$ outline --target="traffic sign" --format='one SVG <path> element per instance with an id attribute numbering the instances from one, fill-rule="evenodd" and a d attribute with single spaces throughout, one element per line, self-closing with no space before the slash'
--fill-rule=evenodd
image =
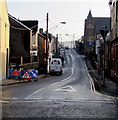
<path id="1" fill-rule="evenodd" d="M 21 78 L 24 79 L 31 79 L 31 77 L 28 70 L 26 70 L 26 71 Z"/>

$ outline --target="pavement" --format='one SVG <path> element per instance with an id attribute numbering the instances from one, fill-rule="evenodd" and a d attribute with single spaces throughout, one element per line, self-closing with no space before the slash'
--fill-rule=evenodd
<path id="1" fill-rule="evenodd" d="M 100 92 L 107 95 L 118 97 L 118 82 L 115 81 L 105 77 L 105 84 L 103 87 L 103 81 L 100 77 L 98 73 L 98 70 L 95 70 L 92 66 L 90 60 L 84 57 L 88 70 L 93 79 L 94 85 L 95 85 L 95 89 Z"/>
<path id="2" fill-rule="evenodd" d="M 47 77 L 48 77 L 50 76 L 45 76 L 45 74 L 41 74 L 43 75 L 40 75 L 36 78 L 38 79 L 19 79 L 15 78 L 17 79 L 10 78 L 12 79 L 7 79 L 3 80 L 0 82 L 0 86 L 5 86 L 9 85 L 20 84 L 24 83 L 31 82 L 39 80 L 44 79 Z"/>
<path id="3" fill-rule="evenodd" d="M 90 59 L 86 58 L 85 55 L 81 55 L 76 48 L 75 51 L 79 54 L 80 54 L 83 59 L 83 61 L 84 59 L 88 70 L 88 71 L 90 74 L 92 76 L 95 88 L 95 90 L 103 94 L 111 96 L 118 97 L 118 80 L 117 82 L 112 80 L 108 78 L 105 78 L 105 84 L 103 87 L 103 80 L 101 80 L 99 74 L 98 75 L 98 70 L 95 70 L 92 65 Z"/>

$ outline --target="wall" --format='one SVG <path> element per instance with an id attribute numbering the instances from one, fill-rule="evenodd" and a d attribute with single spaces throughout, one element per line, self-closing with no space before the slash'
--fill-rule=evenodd
<path id="1" fill-rule="evenodd" d="M 8 13 L 7 9 L 6 2 L 5 0 L 2 0 L 2 3 L 0 0 L 0 80 L 5 79 L 6 79 L 8 65 L 7 67 L 8 64 L 9 58 L 9 26 Z"/>
<path id="2" fill-rule="evenodd" d="M 44 64 L 45 60 L 44 62 L 45 56 L 45 39 L 42 35 L 38 34 L 38 50 L 39 64 L 40 69 L 41 68 L 45 66 L 45 62 Z"/>

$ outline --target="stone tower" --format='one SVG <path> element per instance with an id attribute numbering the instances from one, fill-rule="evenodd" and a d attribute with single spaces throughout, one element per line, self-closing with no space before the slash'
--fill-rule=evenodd
<path id="1" fill-rule="evenodd" d="M 91 10 L 90 9 L 87 17 L 87 19 L 85 19 L 85 23 L 84 34 L 84 47 L 85 45 L 84 49 L 85 47 L 85 53 L 86 55 L 93 54 L 94 53 L 95 39 L 95 22 L 92 16 Z"/>

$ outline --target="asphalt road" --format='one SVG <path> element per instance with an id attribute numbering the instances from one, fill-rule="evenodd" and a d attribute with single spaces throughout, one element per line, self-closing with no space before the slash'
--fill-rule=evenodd
<path id="1" fill-rule="evenodd" d="M 1 101 L 2 105 L 2 110 L 3 110 L 2 114 L 3 118 L 44 118 L 48 119 L 55 118 L 65 119 L 72 118 L 111 118 L 117 118 L 118 116 L 118 108 L 117 99 L 118 98 L 105 95 L 102 94 L 97 92 L 94 88 L 93 80 L 92 79 L 87 70 L 87 68 L 82 56 L 78 55 L 74 50 L 68 50 L 67 49 L 66 54 L 67 61 L 63 68 L 63 74 L 61 75 L 56 75 L 50 76 L 44 79 L 33 82 L 2 87 L 2 89 L 3 97 Z"/>

